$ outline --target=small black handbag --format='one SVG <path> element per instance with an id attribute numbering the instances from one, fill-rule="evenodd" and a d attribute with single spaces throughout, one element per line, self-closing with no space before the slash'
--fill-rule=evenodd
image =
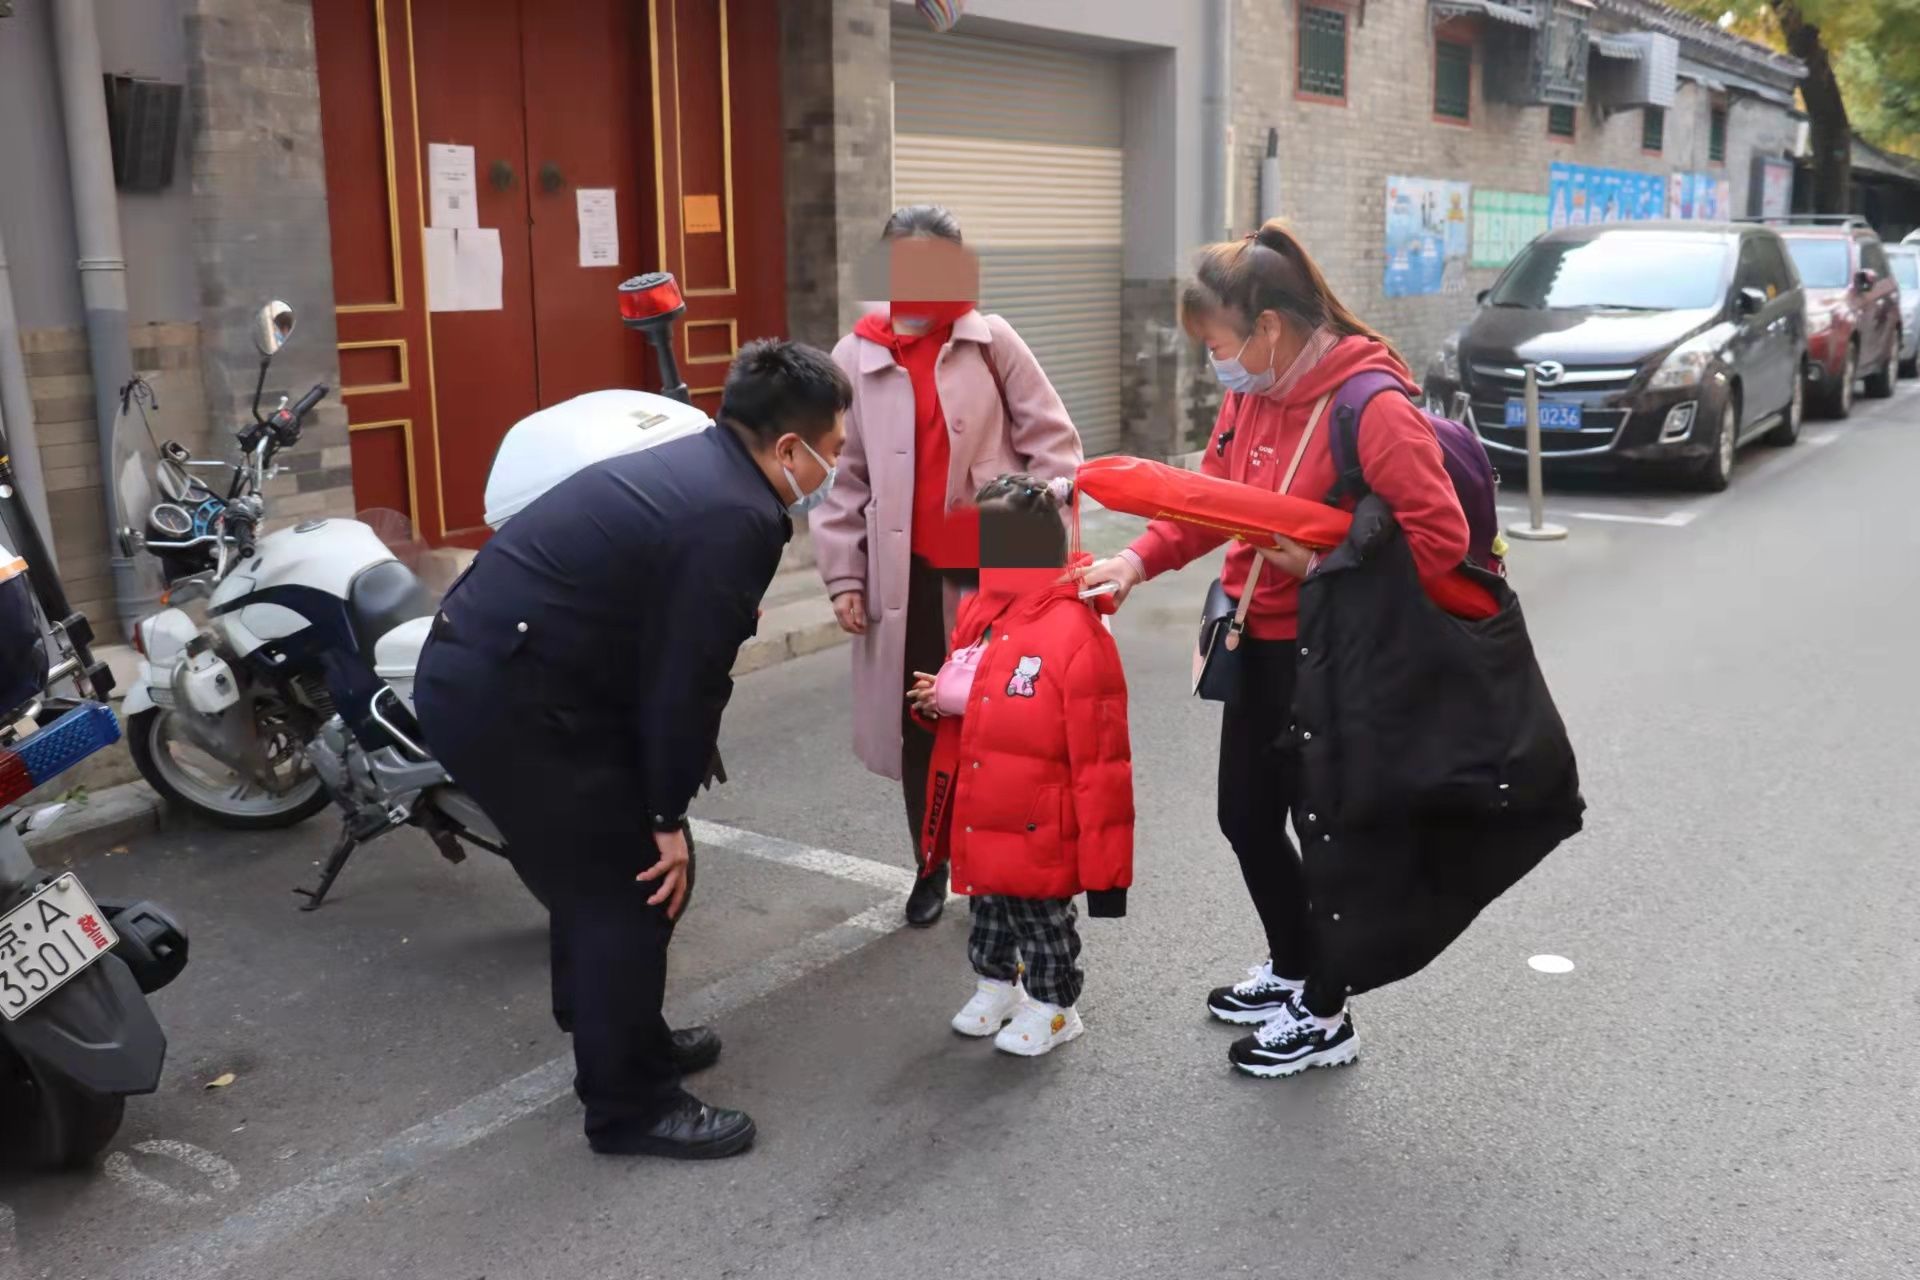
<path id="1" fill-rule="evenodd" d="M 1255 552 L 1239 601 L 1228 595 L 1222 580 L 1217 578 L 1209 588 L 1203 608 L 1200 630 L 1193 660 L 1193 694 L 1205 700 L 1227 703 L 1238 701 L 1243 684 L 1244 657 L 1240 650 L 1247 616 L 1266 559 Z M 1277 491 L 1286 494 L 1329 400 L 1331 394 L 1322 396 L 1315 407 Z"/>
<path id="2" fill-rule="evenodd" d="M 1205 700 L 1228 703 L 1237 701 L 1242 690 L 1244 659 L 1238 648 L 1244 634 L 1246 609 L 1242 602 L 1251 602 L 1264 561 L 1256 556 L 1239 602 L 1226 593 L 1222 580 L 1216 578 L 1210 586 L 1203 607 L 1200 631 L 1193 661 L 1193 694 Z"/>

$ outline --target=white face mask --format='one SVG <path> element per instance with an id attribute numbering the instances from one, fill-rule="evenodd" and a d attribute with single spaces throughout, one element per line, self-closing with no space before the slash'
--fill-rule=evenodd
<path id="1" fill-rule="evenodd" d="M 791 515 L 797 518 L 804 516 L 824 502 L 831 492 L 838 468 L 824 459 L 804 441 L 800 440 L 801 445 L 823 469 L 825 477 L 821 484 L 811 492 L 802 492 L 792 471 L 783 465 L 782 472 L 791 492 L 796 496 L 788 509 Z"/>

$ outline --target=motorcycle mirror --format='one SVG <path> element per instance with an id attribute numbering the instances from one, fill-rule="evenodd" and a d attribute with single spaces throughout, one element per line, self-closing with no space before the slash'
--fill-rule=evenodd
<path id="1" fill-rule="evenodd" d="M 253 337 L 255 346 L 263 357 L 272 358 L 290 339 L 295 326 L 295 312 L 291 307 L 278 299 L 265 304 L 257 314 Z"/>

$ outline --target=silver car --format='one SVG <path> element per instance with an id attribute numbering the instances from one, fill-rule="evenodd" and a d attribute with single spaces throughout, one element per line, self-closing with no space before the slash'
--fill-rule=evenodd
<path id="1" fill-rule="evenodd" d="M 1909 238 L 1909 242 L 1887 248 L 1893 274 L 1899 286 L 1899 305 L 1901 313 L 1901 342 L 1899 364 L 1899 376 L 1910 378 L 1920 376 L 1920 243 Z"/>

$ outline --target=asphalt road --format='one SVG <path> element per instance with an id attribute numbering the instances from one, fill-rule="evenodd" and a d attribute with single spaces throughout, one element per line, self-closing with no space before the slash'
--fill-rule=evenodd
<path id="1" fill-rule="evenodd" d="M 844 652 L 822 654 L 742 681 L 724 735 L 732 783 L 702 804 L 709 829 L 697 901 L 675 944 L 670 1014 L 717 1021 L 728 1049 L 696 1090 L 757 1115 L 761 1143 L 744 1159 L 697 1166 L 593 1157 L 580 1139 L 563 1040 L 547 1020 L 542 920 L 503 866 L 483 856 L 448 867 L 421 841 L 396 839 L 360 855 L 325 911 L 302 916 L 289 889 L 312 875 L 329 833 L 322 822 L 273 838 L 174 832 L 78 864 L 91 887 L 163 898 L 191 925 L 193 965 L 157 1002 L 173 1046 L 162 1091 L 137 1101 L 103 1171 L 63 1179 L 0 1174 L 0 1280 L 700 1278 L 1337 1276 L 1375 1278 L 1904 1277 L 1920 1274 L 1920 880 L 1916 807 L 1920 391 L 1814 426 L 1798 449 L 1745 453 L 1732 492 L 1716 497 L 1585 484 L 1548 504 L 1574 531 L 1566 544 L 1517 547 L 1513 564 L 1544 666 L 1580 751 L 1591 821 L 1424 974 L 1356 1002 L 1362 1063 L 1276 1083 L 1236 1077 L 1200 998 L 1259 958 L 1258 930 L 1212 816 L 1216 710 L 1185 697 L 1186 652 L 1206 570 L 1143 589 L 1116 623 L 1132 686 L 1140 852 L 1129 919 L 1087 922 L 1086 1036 L 1043 1060 L 1013 1060 L 950 1033 L 945 1021 L 969 993 L 963 906 L 926 934 L 895 928 L 907 856 L 897 793 L 850 760 Z M 1541 952 L 1571 958 L 1573 972 L 1548 976 L 1526 964 Z"/>

